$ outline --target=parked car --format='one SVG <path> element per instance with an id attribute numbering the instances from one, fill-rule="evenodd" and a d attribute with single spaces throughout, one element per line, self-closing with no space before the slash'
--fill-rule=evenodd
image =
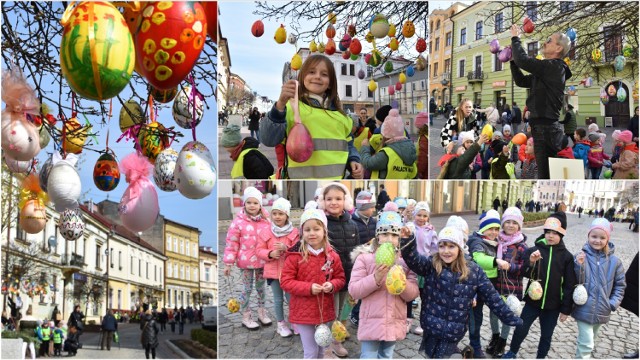
<path id="1" fill-rule="evenodd" d="M 217 331 L 217 306 L 204 306 L 202 314 L 203 317 L 202 326 L 203 329 L 213 331 Z"/>

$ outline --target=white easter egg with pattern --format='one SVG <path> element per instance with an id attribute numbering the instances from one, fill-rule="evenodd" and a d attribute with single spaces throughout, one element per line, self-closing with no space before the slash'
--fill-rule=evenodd
<path id="1" fill-rule="evenodd" d="M 41 149 L 40 146 L 38 130 L 34 125 L 25 119 L 23 115 L 6 111 L 2 111 L 1 144 L 5 154 L 16 160 L 23 161 L 28 161 L 35 157 Z"/>
<path id="2" fill-rule="evenodd" d="M 512 312 L 519 316 L 522 310 L 521 302 L 520 301 L 515 295 L 509 295 L 506 299 L 506 304 Z"/>
<path id="3" fill-rule="evenodd" d="M 26 173 L 31 169 L 32 161 L 33 160 L 23 161 L 13 159 L 8 153 L 4 155 L 4 159 L 7 166 L 10 171 L 14 173 Z"/>
<path id="4" fill-rule="evenodd" d="M 588 299 L 588 294 L 586 289 L 584 285 L 582 284 L 578 284 L 574 290 L 573 295 L 573 300 L 576 305 L 585 305 Z"/>
<path id="5" fill-rule="evenodd" d="M 186 129 L 190 129 L 193 127 L 198 125 L 202 119 L 204 109 L 203 102 L 196 95 L 195 100 L 195 120 L 193 117 L 193 101 L 190 99 L 191 87 L 187 86 L 177 94 L 172 107 L 173 118 L 179 126 Z"/>
<path id="6" fill-rule="evenodd" d="M 332 334 L 330 329 L 327 325 L 323 324 L 321 324 L 316 327 L 316 330 L 314 334 L 314 339 L 318 346 L 322 347 L 326 347 L 330 345 L 333 339 Z"/>
<path id="7" fill-rule="evenodd" d="M 201 199 L 211 194 L 216 181 L 216 172 L 213 158 L 208 148 L 203 144 L 197 141 L 191 141 L 184 146 L 180 152 L 176 164 L 175 177 L 178 189 L 183 196 L 192 199 Z"/>
<path id="8" fill-rule="evenodd" d="M 167 192 L 171 192 L 177 190 L 177 184 L 175 178 L 175 169 L 178 156 L 178 152 L 171 148 L 165 148 L 157 157 L 154 166 L 153 178 L 155 183 L 159 189 Z"/>
<path id="9" fill-rule="evenodd" d="M 79 208 L 65 209 L 60 215 L 59 222 L 59 229 L 62 237 L 69 241 L 73 241 L 77 240 L 83 236 L 85 224 L 82 218 L 82 214 Z"/>

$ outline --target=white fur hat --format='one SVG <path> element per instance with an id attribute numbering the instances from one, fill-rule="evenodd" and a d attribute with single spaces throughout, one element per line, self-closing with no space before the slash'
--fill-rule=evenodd
<path id="1" fill-rule="evenodd" d="M 425 201 L 419 201 L 415 206 L 413 213 L 414 216 L 417 215 L 419 211 L 424 210 L 426 211 L 429 216 L 430 214 L 430 208 L 427 202 Z"/>
<path id="2" fill-rule="evenodd" d="M 323 187 L 320 195 L 317 200 L 319 210 L 320 209 L 325 210 L 324 195 L 328 187 L 338 187 L 342 189 L 345 194 L 344 209 L 349 213 L 354 207 L 354 202 L 349 190 L 344 184 L 337 182 L 331 182 Z"/>

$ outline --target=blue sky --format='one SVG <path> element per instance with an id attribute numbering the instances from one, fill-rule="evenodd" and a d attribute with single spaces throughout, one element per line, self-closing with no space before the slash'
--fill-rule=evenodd
<path id="1" fill-rule="evenodd" d="M 191 200 L 181 195 L 178 190 L 169 193 L 157 189 L 161 214 L 169 219 L 198 228 L 202 231 L 200 242 L 200 246 L 210 246 L 217 252 L 217 195 L 217 184 L 210 195 L 200 200 Z M 94 185 L 93 178 L 93 169 L 99 154 L 92 151 L 83 151 L 79 172 L 82 184 L 83 201 L 92 200 L 97 203 L 107 198 L 118 203 L 127 186 L 124 175 L 116 189 L 110 192 L 103 192 Z M 206 99 L 208 110 L 205 106 L 203 119 L 197 127 L 197 140 L 205 144 L 211 152 L 217 165 L 217 105 L 213 96 Z M 113 116 L 110 121 L 108 127 L 110 131 L 109 142 L 109 148 L 113 149 L 119 161 L 134 151 L 132 142 L 115 142 L 121 134 L 119 126 L 119 114 L 121 107 L 119 101 L 114 97 L 113 104 Z M 185 136 L 171 146 L 179 152 L 183 145 L 192 140 L 191 130 L 183 129 L 177 126 L 171 114 L 171 102 L 158 111 L 157 121 L 168 127 L 173 126 Z M 94 125 L 93 132 L 97 132 L 96 137 L 99 144 L 90 147 L 97 150 L 104 150 L 107 133 L 107 127 L 100 124 L 100 117 L 88 117 L 89 121 Z M 53 141 L 37 155 L 40 162 L 44 162 L 53 149 Z M 132 95 L 127 86 L 120 95 L 125 102 Z M 96 101 L 83 100 L 87 105 L 92 104 L 99 109 L 99 105 Z M 146 94 L 146 89 L 137 89 L 138 94 Z M 60 38 L 55 38 L 52 43 L 60 44 Z M 44 84 L 50 84 L 54 81 L 43 81 Z M 57 87 L 54 91 L 57 98 Z M 153 182 L 152 173 L 149 179 Z M 196 78 L 196 86 L 200 82 Z M 45 90 L 53 90 L 46 86 Z M 58 121 L 57 128 L 62 125 Z M 9 20 L 13 23 L 11 15 Z M 32 86 L 34 81 L 29 81 Z M 3 68 L 7 68 L 3 62 Z M 108 109 L 108 99 L 106 103 Z M 70 116 L 70 112 L 65 115 Z"/>

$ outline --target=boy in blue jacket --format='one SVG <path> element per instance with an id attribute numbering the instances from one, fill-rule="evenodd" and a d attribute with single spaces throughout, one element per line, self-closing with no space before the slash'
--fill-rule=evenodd
<path id="1" fill-rule="evenodd" d="M 573 150 L 574 155 L 575 159 L 582 159 L 584 164 L 585 172 L 585 178 L 589 177 L 588 176 L 588 153 L 591 147 L 591 145 L 587 137 L 586 129 L 582 128 L 577 128 L 574 134 L 575 140 L 576 141 Z"/>

